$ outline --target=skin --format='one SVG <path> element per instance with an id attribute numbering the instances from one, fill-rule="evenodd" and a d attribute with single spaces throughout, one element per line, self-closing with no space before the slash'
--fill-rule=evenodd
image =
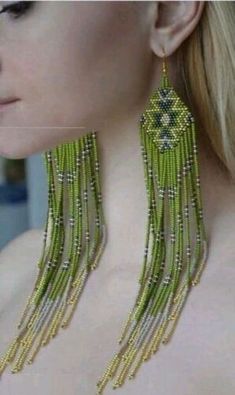
<path id="1" fill-rule="evenodd" d="M 117 339 L 137 292 L 137 283 L 144 246 L 146 219 L 146 194 L 138 131 L 139 116 L 146 106 L 148 97 L 159 83 L 163 49 L 167 57 L 169 68 L 175 87 L 180 86 L 174 64 L 174 53 L 197 25 L 203 10 L 203 2 L 178 2 L 120 3 L 44 3 L 24 22 L 0 24 L 0 57 L 2 65 L 2 87 L 5 80 L 5 89 L 23 96 L 19 108 L 5 113 L 1 120 L 0 145 L 3 155 L 10 157 L 23 157 L 82 135 L 91 128 L 97 129 L 100 156 L 104 209 L 109 237 L 99 268 L 90 279 L 68 331 L 59 335 L 40 355 L 32 367 L 27 367 L 15 381 L 7 371 L 3 376 L 1 384 L 6 393 L 32 393 L 32 379 L 34 395 L 41 394 L 43 389 L 52 394 L 73 394 L 79 390 L 82 395 L 95 394 L 95 383 L 117 347 Z M 201 141 L 199 148 L 199 162 L 202 169 L 201 180 L 206 229 L 211 236 L 211 253 L 203 280 L 192 294 L 171 344 L 148 363 L 134 381 L 119 389 L 120 394 L 136 395 L 149 394 L 168 395 L 220 394 L 232 395 L 234 391 L 234 337 L 233 333 L 234 267 L 231 263 L 234 258 L 235 250 L 232 236 L 235 230 L 235 189 L 211 150 Z M 0 255 L 0 294 L 2 321 L 0 337 L 4 339 L 3 351 L 13 332 L 14 328 L 36 275 L 34 264 L 40 256 L 42 232 L 33 230 L 26 233 L 8 245 Z M 56 128 L 4 128 L 13 125 L 32 126 L 60 125 Z M 22 42 L 20 55 L 15 56 L 20 38 Z M 68 126 L 84 126 L 84 130 L 77 128 L 69 130 Z M 110 385 L 105 394 L 113 394 Z M 207 326 L 206 316 L 213 325 Z M 12 138 L 9 145 L 9 129 Z M 18 75 L 14 70 L 22 70 Z M 20 277 L 16 280 L 16 270 Z M 33 35 L 28 35 L 29 28 Z"/>
<path id="2" fill-rule="evenodd" d="M 137 120 L 146 105 L 146 101 L 158 82 L 163 45 L 167 56 L 173 53 L 180 44 L 195 27 L 203 8 L 203 3 L 194 2 L 186 6 L 169 5 L 172 22 L 164 4 L 160 15 L 160 2 L 139 3 L 131 2 L 75 2 L 37 1 L 27 13 L 15 20 L 7 13 L 0 14 L 0 44 L 1 82 L 0 97 L 16 95 L 20 100 L 0 114 L 0 155 L 10 158 L 20 158 L 45 150 L 62 142 L 80 137 L 92 129 L 98 130 L 100 135 L 108 133 L 113 136 L 110 128 L 122 127 L 123 121 L 132 128 L 131 121 L 134 115 Z M 174 17 L 180 17 L 179 21 L 173 23 Z"/>
<path id="3" fill-rule="evenodd" d="M 20 21 L 10 20 L 6 13 L 0 16 L 0 46 L 2 70 L 1 74 L 2 86 L 1 92 L 15 95 L 21 99 L 13 108 L 1 115 L 0 154 L 7 157 L 23 157 L 48 148 L 68 139 L 78 138 L 92 128 L 103 129 L 106 123 L 112 124 L 115 117 L 126 118 L 126 113 L 136 111 L 136 106 L 142 99 L 151 78 L 150 68 L 153 55 L 148 45 L 149 35 L 149 26 L 144 23 L 146 16 L 140 13 L 141 8 L 131 3 L 107 2 L 96 3 L 58 2 L 38 2 Z M 9 141 L 9 130 L 5 126 L 10 126 L 11 137 Z"/>

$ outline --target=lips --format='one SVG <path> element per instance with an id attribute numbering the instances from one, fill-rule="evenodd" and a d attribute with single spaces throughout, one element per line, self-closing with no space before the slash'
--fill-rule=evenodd
<path id="1" fill-rule="evenodd" d="M 9 104 L 19 100 L 21 99 L 17 98 L 10 97 L 8 98 L 0 98 L 0 106 L 3 105 Z"/>

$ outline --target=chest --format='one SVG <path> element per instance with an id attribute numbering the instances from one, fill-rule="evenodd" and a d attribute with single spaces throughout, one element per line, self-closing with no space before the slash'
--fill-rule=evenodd
<path id="1" fill-rule="evenodd" d="M 234 285 L 234 268 L 232 264 L 223 264 L 210 258 L 208 262 L 199 285 L 191 290 L 172 339 L 167 345 L 161 345 L 160 349 L 149 361 L 144 363 L 133 381 L 127 380 L 124 386 L 118 389 L 120 394 L 137 395 L 147 394 L 170 395 L 174 394 L 187 395 L 222 395 L 231 395 L 235 393 L 235 382 L 233 369 L 235 358 L 234 328 L 235 324 L 234 305 L 235 290 Z M 42 349 L 32 365 L 26 365 L 23 371 L 13 376 L 8 367 L 1 378 L 2 393 L 19 393 L 39 395 L 43 392 L 52 394 L 69 394 L 96 395 L 96 383 L 110 359 L 119 348 L 117 341 L 121 333 L 121 329 L 132 306 L 138 289 L 137 280 L 139 268 L 131 265 L 126 270 L 118 268 L 107 272 L 108 262 L 103 262 L 97 270 L 91 274 L 69 327 L 65 329 L 60 329 L 58 336 Z M 1 308 L 1 352 L 12 337 L 20 315 L 20 306 L 23 306 L 35 278 L 35 270 L 33 266 L 24 272 L 15 284 Z M 106 388 L 104 395 L 113 394 L 112 381 Z M 14 274 L 8 274 L 8 282 L 12 277 L 12 285 Z"/>

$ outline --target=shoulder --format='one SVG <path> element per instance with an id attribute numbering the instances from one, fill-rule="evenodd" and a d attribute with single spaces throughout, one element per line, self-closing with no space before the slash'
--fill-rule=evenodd
<path id="1" fill-rule="evenodd" d="M 7 244 L 0 252 L 0 297 L 3 302 L 6 298 L 10 298 L 19 294 L 19 291 L 28 287 L 28 282 L 31 282 L 37 272 L 37 263 L 41 255 L 43 244 L 43 234 L 44 230 L 40 229 L 33 229 L 23 233 Z"/>
<path id="2" fill-rule="evenodd" d="M 14 335 L 15 325 L 19 318 L 19 311 L 23 309 L 26 299 L 31 294 L 38 270 L 37 264 L 42 250 L 43 242 L 43 229 L 34 229 L 24 232 L 4 246 L 0 253 L 0 308 L 1 324 L 0 333 L 2 352 L 9 341 L 9 334 Z"/>
<path id="3" fill-rule="evenodd" d="M 7 260 L 7 261 L 11 262 L 13 257 L 20 260 L 25 259 L 27 256 L 37 254 L 40 247 L 42 247 L 44 229 L 31 229 L 25 232 L 24 232 L 8 243 L 0 252 L 0 268 L 2 263 Z"/>

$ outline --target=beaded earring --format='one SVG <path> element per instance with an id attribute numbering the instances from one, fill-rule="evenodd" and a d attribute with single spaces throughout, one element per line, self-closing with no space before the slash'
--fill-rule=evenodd
<path id="1" fill-rule="evenodd" d="M 57 333 L 60 326 L 64 328 L 69 324 L 77 303 L 91 270 L 95 269 L 103 250 L 106 240 L 106 229 L 102 206 L 102 197 L 100 187 L 99 162 L 97 154 L 96 132 L 92 132 L 74 142 L 65 143 L 43 154 L 46 166 L 48 181 L 48 207 L 47 220 L 45 229 L 42 255 L 38 263 L 38 276 L 18 326 L 19 331 L 0 361 L 0 374 L 10 362 L 14 363 L 11 372 L 14 373 L 22 370 L 25 362 L 32 363 L 41 346 L 47 344 Z"/>
<path id="2" fill-rule="evenodd" d="M 123 385 L 127 376 L 131 380 L 136 374 L 143 361 L 147 360 L 159 349 L 160 343 L 166 344 L 174 332 L 177 322 L 191 288 L 198 283 L 207 258 L 207 242 L 203 218 L 200 184 L 195 122 L 192 115 L 187 107 L 177 94 L 169 81 L 166 60 L 164 55 L 160 87 L 152 94 L 147 107 L 140 119 L 140 135 L 148 203 L 148 214 L 146 240 L 142 270 L 139 279 L 139 290 L 133 307 L 124 326 L 119 343 L 125 342 L 119 351 L 115 353 L 97 384 L 98 394 L 102 393 L 108 381 L 114 380 L 113 389 Z"/>

